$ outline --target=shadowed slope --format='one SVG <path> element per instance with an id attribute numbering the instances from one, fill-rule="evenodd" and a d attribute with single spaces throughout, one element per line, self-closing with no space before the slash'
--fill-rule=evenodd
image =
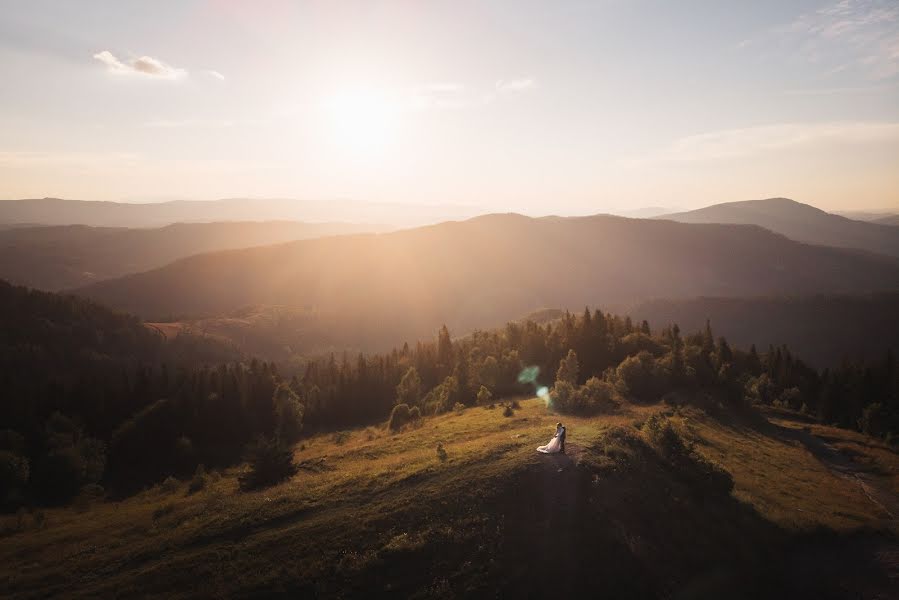
<path id="1" fill-rule="evenodd" d="M 97 281 L 152 269 L 190 255 L 211 251 L 255 246 L 334 235 L 384 230 L 382 226 L 369 226 L 344 223 L 271 222 L 179 223 L 156 229 L 98 228 L 79 225 L 43 227 L 20 227 L 0 231 L 0 277 L 13 283 L 50 291 L 54 291 L 85 285 Z"/>
<path id="2" fill-rule="evenodd" d="M 275 304 L 299 307 L 332 319 L 355 347 L 371 348 L 429 336 L 444 322 L 456 333 L 489 326 L 545 306 L 579 309 L 588 304 L 615 305 L 655 297 L 727 296 L 896 289 L 899 285 L 899 262 L 839 249 L 804 245 L 753 226 L 679 224 L 666 221 L 636 220 L 607 216 L 535 219 L 514 215 L 493 215 L 388 234 L 347 236 L 194 256 L 156 270 L 82 288 L 78 293 L 153 320 L 177 316 L 219 315 L 249 304 Z"/>
<path id="3" fill-rule="evenodd" d="M 837 477 L 808 450 L 782 435 L 783 428 L 802 425 L 782 416 L 775 427 L 760 419 L 719 421 L 690 408 L 671 419 L 702 455 L 718 462 L 733 475 L 734 492 L 705 486 L 687 464 L 671 464 L 633 427 L 664 407 L 629 407 L 621 414 L 590 418 L 566 417 L 573 454 L 566 457 L 540 455 L 533 449 L 551 436 L 557 416 L 536 399 L 523 402 L 512 418 L 498 410 L 471 409 L 424 420 L 420 426 L 391 436 L 376 428 L 312 437 L 296 450 L 297 460 L 322 467 L 303 469 L 283 485 L 253 493 L 238 493 L 236 468 L 197 494 L 155 488 L 123 502 L 96 504 L 87 515 L 72 509 L 48 510 L 44 528 L 11 533 L 0 539 L 0 580 L 10 598 L 63 594 L 74 597 L 167 595 L 177 597 L 200 594 L 223 597 L 362 597 L 390 593 L 405 597 L 535 597 L 570 594 L 580 597 L 653 598 L 841 597 L 848 589 L 880 594 L 889 589 L 883 562 L 896 543 L 888 534 L 852 534 L 860 527 L 879 523 L 881 511 L 853 481 Z M 896 455 L 877 442 L 850 432 L 816 427 L 813 434 L 835 436 L 886 473 L 895 473 Z M 448 451 L 444 461 L 434 451 L 439 441 Z M 876 477 L 885 486 L 896 478 L 891 474 Z M 827 533 L 808 535 L 825 526 Z"/>

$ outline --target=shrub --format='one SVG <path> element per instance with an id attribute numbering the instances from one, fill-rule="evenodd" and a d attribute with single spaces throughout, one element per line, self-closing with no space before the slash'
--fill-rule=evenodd
<path id="1" fill-rule="evenodd" d="M 297 473 L 298 467 L 294 462 L 292 450 L 276 439 L 260 438 L 247 448 L 246 457 L 249 469 L 239 476 L 240 489 L 246 491 L 271 486 L 281 482 Z"/>
<path id="2" fill-rule="evenodd" d="M 643 425 L 642 430 L 646 436 L 649 443 L 657 449 L 661 455 L 670 460 L 675 460 L 688 454 L 690 450 L 685 444 L 672 425 L 670 420 L 660 414 L 656 413 L 651 416 Z"/>
<path id="3" fill-rule="evenodd" d="M 436 449 L 437 456 L 440 461 L 443 462 L 447 460 L 447 453 L 443 443 L 438 443 Z"/>
<path id="4" fill-rule="evenodd" d="M 391 431 L 398 431 L 411 420 L 411 412 L 408 404 L 402 403 L 396 405 L 391 412 L 391 413 L 388 423 L 388 429 Z"/>
<path id="5" fill-rule="evenodd" d="M 663 386 L 665 377 L 662 369 L 650 353 L 646 351 L 642 351 L 637 354 L 624 359 L 615 370 L 620 393 L 631 395 L 639 399 L 646 400 L 652 399 Z"/>
<path id="6" fill-rule="evenodd" d="M 24 498 L 24 489 L 28 481 L 30 471 L 27 459 L 11 451 L 0 451 L 0 506 L 12 508 L 21 503 Z"/>
<path id="7" fill-rule="evenodd" d="M 479 390 L 477 394 L 477 404 L 481 406 L 486 406 L 490 404 L 492 399 L 492 394 L 488 388 L 482 385 L 481 385 Z"/>
<path id="8" fill-rule="evenodd" d="M 278 435 L 286 442 L 294 441 L 299 435 L 303 425 L 304 407 L 300 402 L 300 398 L 290 387 L 287 383 L 281 383 L 276 389 L 273 396 L 273 402 L 277 423 Z"/>
<path id="9" fill-rule="evenodd" d="M 417 405 L 421 398 L 421 379 L 415 367 L 409 367 L 396 389 L 397 395 L 397 405 L 403 404 L 410 405 Z"/>
<path id="10" fill-rule="evenodd" d="M 202 490 L 206 487 L 208 480 L 204 465 L 199 464 L 188 487 L 188 493 L 192 494 Z"/>
<path id="11" fill-rule="evenodd" d="M 561 412 L 569 412 L 574 404 L 575 398 L 577 391 L 573 385 L 567 381 L 557 381 L 552 391 L 551 395 L 553 407 Z"/>
<path id="12" fill-rule="evenodd" d="M 162 482 L 161 486 L 161 490 L 166 493 L 173 493 L 177 491 L 180 487 L 180 481 L 174 477 L 169 476 Z"/>
<path id="13" fill-rule="evenodd" d="M 519 401 L 516 399 L 514 400 L 512 400 L 511 405 L 512 408 L 517 410 L 521 408 Z"/>
<path id="14" fill-rule="evenodd" d="M 507 405 L 504 409 L 503 414 L 504 417 L 511 417 L 514 415 L 514 411 L 511 406 Z"/>
<path id="15" fill-rule="evenodd" d="M 457 414 L 462 414 L 466 408 L 464 404 L 457 402 L 453 407 L 454 412 Z"/>
<path id="16" fill-rule="evenodd" d="M 171 503 L 167 503 L 155 509 L 152 514 L 152 519 L 155 521 L 174 512 L 175 506 Z"/>
<path id="17" fill-rule="evenodd" d="M 332 442 L 336 445 L 342 445 L 346 443 L 350 437 L 350 433 L 346 431 L 340 431 L 333 434 L 332 438 Z"/>
<path id="18" fill-rule="evenodd" d="M 610 383 L 596 377 L 592 377 L 578 390 L 583 406 L 583 410 L 588 413 L 605 412 L 610 412 L 618 407 L 618 403 L 615 399 L 615 393 L 614 386 Z"/>
<path id="19" fill-rule="evenodd" d="M 421 419 L 421 412 L 418 406 L 414 406 L 409 409 L 409 418 L 412 423 Z"/>
<path id="20" fill-rule="evenodd" d="M 887 415 L 880 403 L 872 403 L 864 409 L 858 423 L 860 430 L 869 435 L 876 436 L 881 436 L 887 428 Z"/>

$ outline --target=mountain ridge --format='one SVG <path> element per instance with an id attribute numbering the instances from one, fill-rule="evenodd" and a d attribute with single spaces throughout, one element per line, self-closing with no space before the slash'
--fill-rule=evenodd
<path id="1" fill-rule="evenodd" d="M 801 242 L 845 248 L 855 248 L 892 256 L 899 256 L 899 230 L 883 224 L 855 220 L 786 198 L 779 197 L 757 200 L 727 202 L 689 211 L 658 216 L 658 220 L 670 220 L 685 223 L 704 223 L 755 224 Z"/>
<path id="2" fill-rule="evenodd" d="M 359 346 L 394 344 L 429 336 L 443 323 L 459 333 L 490 326 L 546 306 L 580 310 L 586 305 L 627 305 L 656 297 L 737 296 L 880 291 L 899 289 L 899 261 L 886 256 L 799 243 L 758 226 L 681 224 L 672 221 L 631 219 L 611 216 L 533 218 L 512 214 L 493 215 L 382 234 L 353 235 L 196 255 L 153 270 L 79 288 L 75 292 L 154 321 L 180 317 L 218 316 L 248 305 L 288 305 L 314 310 L 341 320 Z"/>

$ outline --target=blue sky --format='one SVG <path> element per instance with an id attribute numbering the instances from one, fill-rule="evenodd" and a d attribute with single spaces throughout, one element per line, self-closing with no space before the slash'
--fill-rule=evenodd
<path id="1" fill-rule="evenodd" d="M 614 0 L 587 2 L 286 2 L 282 1 L 60 2 L 0 0 L 0 198 L 55 196 L 90 199 L 141 200 L 246 196 L 312 198 L 351 197 L 363 200 L 475 204 L 491 210 L 578 214 L 660 205 L 686 208 L 726 201 L 784 195 L 828 209 L 899 209 L 899 3 L 892 1 L 759 2 Z"/>

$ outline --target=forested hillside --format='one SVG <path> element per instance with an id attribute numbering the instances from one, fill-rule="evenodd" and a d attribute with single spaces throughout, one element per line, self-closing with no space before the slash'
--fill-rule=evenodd
<path id="1" fill-rule="evenodd" d="M 330 335 L 336 346 L 378 350 L 431 335 L 442 322 L 460 333 L 479 327 L 491 327 L 542 307 L 576 308 L 588 305 L 627 305 L 650 298 L 682 298 L 700 295 L 745 296 L 894 290 L 899 286 L 899 264 L 893 259 L 846 250 L 805 245 L 753 226 L 680 224 L 667 221 L 637 220 L 606 216 L 534 219 L 517 215 L 491 215 L 470 220 L 379 235 L 346 236 L 198 255 L 157 270 L 83 287 L 78 293 L 150 320 L 224 315 L 248 305 L 292 306 L 310 312 L 331 325 Z M 305 347 L 314 347 L 318 340 L 309 340 Z"/>
<path id="2" fill-rule="evenodd" d="M 78 287 L 94 282 L 159 267 L 181 258 L 202 252 L 273 244 L 288 241 L 333 235 L 383 230 L 380 226 L 342 223 L 307 223 L 284 221 L 263 222 L 179 223 L 155 229 L 102 228 L 80 225 L 45 227 L 20 227 L 0 230 L 0 277 L 12 283 L 52 291 Z"/>
<path id="3" fill-rule="evenodd" d="M 3 287 L 2 382 L 12 399 L 3 406 L 2 454 L 8 479 L 5 504 L 65 502 L 87 486 L 101 484 L 114 494 L 126 493 L 170 476 L 192 472 L 199 464 L 222 467 L 240 459 L 247 444 L 259 435 L 282 443 L 296 440 L 302 430 L 326 430 L 389 421 L 391 429 L 422 416 L 535 392 L 562 413 L 591 414 L 613 410 L 623 402 L 669 401 L 742 412 L 754 404 L 782 406 L 819 416 L 826 422 L 884 437 L 897 432 L 897 372 L 892 353 L 866 364 L 853 364 L 821 374 L 782 348 L 738 350 L 707 328 L 686 336 L 676 325 L 652 331 L 649 324 L 594 311 L 541 324 L 528 320 L 453 340 L 445 326 L 434 341 L 406 345 L 383 354 L 331 355 L 308 361 L 300 371 L 282 373 L 275 365 L 254 360 L 236 362 L 213 343 L 185 347 L 191 336 L 172 347 L 132 317 L 119 315 L 82 300 L 7 286 Z"/>
<path id="4" fill-rule="evenodd" d="M 637 318 L 660 324 L 678 323 L 687 331 L 702 328 L 708 319 L 715 324 L 716 330 L 740 348 L 754 344 L 761 348 L 785 344 L 810 364 L 818 368 L 837 367 L 846 362 L 877 359 L 896 346 L 899 335 L 899 292 L 873 294 L 843 295 L 818 295 L 787 297 L 698 298 L 678 300 L 658 299 L 634 305 L 626 311 Z"/>

